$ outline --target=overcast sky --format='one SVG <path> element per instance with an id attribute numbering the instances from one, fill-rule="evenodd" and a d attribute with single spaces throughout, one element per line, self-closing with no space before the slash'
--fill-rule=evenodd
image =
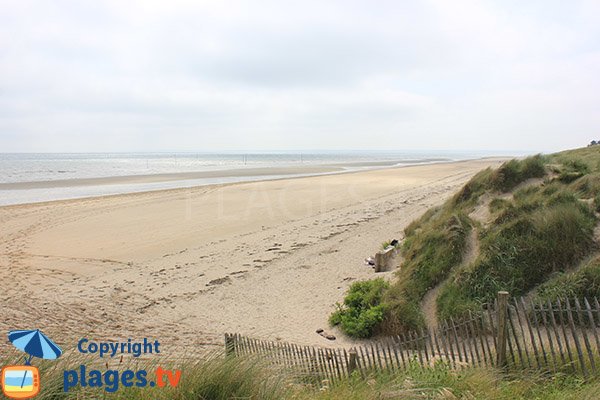
<path id="1" fill-rule="evenodd" d="M 442 0 L 410 1 L 257 1 L 121 1 L 0 1 L 0 152 L 137 151 L 181 151 L 333 149 L 413 149 L 550 151 L 581 146 L 593 139 L 600 139 L 600 0 L 482 1 Z"/>

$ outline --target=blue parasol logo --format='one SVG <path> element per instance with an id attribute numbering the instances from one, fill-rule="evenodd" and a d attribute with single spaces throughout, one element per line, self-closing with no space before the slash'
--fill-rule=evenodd
<path id="1" fill-rule="evenodd" d="M 62 355 L 62 350 L 52 341 L 38 329 L 36 330 L 13 330 L 8 333 L 8 339 L 16 348 L 28 354 L 29 358 L 26 357 L 26 365 L 30 365 L 32 358 L 34 357 L 51 360 L 56 359 Z"/>
<path id="2" fill-rule="evenodd" d="M 11 366 L 3 368 L 0 378 L 2 385 L 2 390 L 5 395 L 10 398 L 17 399 L 31 398 L 38 394 L 40 389 L 39 370 L 35 367 L 31 366 L 31 361 L 34 357 L 51 360 L 56 359 L 62 355 L 62 350 L 52 341 L 38 329 L 36 330 L 13 330 L 8 333 L 8 339 L 15 347 L 29 355 L 25 357 L 25 366 Z"/>

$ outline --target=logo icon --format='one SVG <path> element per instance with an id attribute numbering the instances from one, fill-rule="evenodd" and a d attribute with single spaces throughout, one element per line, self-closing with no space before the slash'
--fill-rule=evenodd
<path id="1" fill-rule="evenodd" d="M 0 373 L 0 381 L 4 395 L 9 398 L 14 399 L 25 399 L 34 397 L 38 395 L 40 391 L 40 376 L 38 368 L 30 365 L 33 357 L 52 360 L 58 358 L 62 353 L 61 349 L 39 330 L 20 330 L 10 331 L 8 335 L 9 341 L 18 349 L 29 355 L 29 357 L 25 357 L 25 365 L 17 366 L 7 366 L 3 368 Z"/>
<path id="2" fill-rule="evenodd" d="M 29 366 L 9 366 L 3 368 L 1 374 L 2 389 L 5 396 L 14 399 L 25 399 L 34 397 L 40 392 L 40 386 L 39 371 L 37 367 Z"/>

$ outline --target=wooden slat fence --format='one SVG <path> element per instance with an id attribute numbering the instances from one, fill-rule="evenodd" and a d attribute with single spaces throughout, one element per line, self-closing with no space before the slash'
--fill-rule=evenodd
<path id="1" fill-rule="evenodd" d="M 238 334 L 225 334 L 226 353 L 231 356 L 260 356 L 270 365 L 290 371 L 298 376 L 336 381 L 355 372 L 364 376 L 369 370 L 388 370 L 405 369 L 411 365 L 432 366 L 440 362 L 457 369 L 474 366 L 503 367 L 511 369 L 534 369 L 554 372 L 559 371 L 569 371 L 581 374 L 586 378 L 597 374 L 600 361 L 600 305 L 597 299 L 563 299 L 545 303 L 534 303 L 521 298 L 509 300 L 507 308 L 498 307 L 498 302 L 485 305 L 480 313 L 467 315 L 459 320 L 441 321 L 436 329 L 414 331 L 373 341 L 348 350 L 296 345 L 291 343 L 268 341 L 244 337 Z M 502 348 L 506 349 L 503 357 L 498 352 Z M 501 319 L 502 311 L 507 318 Z"/>
<path id="2" fill-rule="evenodd" d="M 508 359 L 514 367 L 537 369 L 554 372 L 561 371 L 569 371 L 579 373 L 587 378 L 597 373 L 600 356 L 600 341 L 599 337 L 600 317 L 600 306 L 596 297 L 591 301 L 587 299 L 559 299 L 553 302 L 549 301 L 545 303 L 526 301 L 522 298 L 513 300 L 508 308 L 509 320 L 509 328 L 508 343 L 510 347 Z"/>

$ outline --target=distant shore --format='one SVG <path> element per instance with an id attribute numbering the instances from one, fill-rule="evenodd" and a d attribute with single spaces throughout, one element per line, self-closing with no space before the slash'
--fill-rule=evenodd
<path id="1" fill-rule="evenodd" d="M 279 179 L 347 173 L 379 169 L 458 162 L 441 158 L 425 159 L 351 162 L 343 163 L 334 163 L 319 165 L 297 165 L 293 166 L 233 168 L 216 170 L 190 171 L 167 173 L 137 174 L 83 178 L 55 179 L 36 181 L 6 182 L 0 183 L 0 206 L 36 203 L 132 193 L 136 193 L 211 185 Z M 483 160 L 504 159 L 501 157 L 487 157 L 478 159 Z"/>
<path id="2" fill-rule="evenodd" d="M 217 170 L 169 173 L 139 174 L 103 177 L 47 180 L 40 181 L 14 182 L 0 183 L 0 190 L 17 190 L 61 188 L 84 186 L 127 184 L 138 184 L 214 178 L 250 177 L 325 174 L 346 171 L 353 172 L 348 168 L 366 168 L 389 167 L 400 165 L 404 166 L 429 164 L 439 162 L 452 162 L 452 160 L 440 158 L 430 158 L 432 159 L 382 161 L 341 163 L 336 163 L 320 165 L 303 165 L 279 167 L 242 168 Z"/>
<path id="3" fill-rule="evenodd" d="M 285 175 L 308 174 L 316 174 L 337 172 L 345 170 L 341 167 L 313 166 L 297 166 L 299 167 L 275 168 L 258 168 L 236 169 L 207 171 L 153 174 L 118 176 L 76 179 L 67 179 L 43 181 L 7 183 L 0 183 L 0 190 L 21 190 L 36 189 L 63 188 L 85 186 L 112 185 L 119 184 L 138 184 L 214 178 L 245 177 L 258 176 L 256 177 Z"/>

